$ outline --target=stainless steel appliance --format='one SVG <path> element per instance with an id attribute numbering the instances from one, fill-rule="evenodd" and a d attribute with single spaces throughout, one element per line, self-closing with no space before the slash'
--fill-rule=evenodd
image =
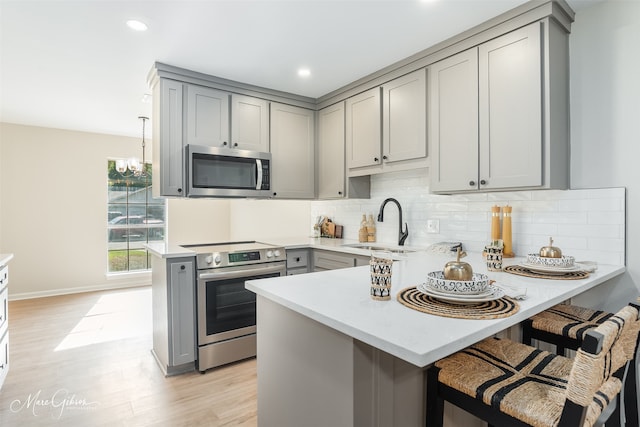
<path id="1" fill-rule="evenodd" d="M 272 195 L 270 189 L 271 154 L 268 153 L 222 147 L 215 147 L 201 146 L 189 144 L 185 149 L 186 159 L 187 197 L 267 197 Z"/>
<path id="2" fill-rule="evenodd" d="M 234 242 L 216 244 L 183 246 L 196 251 L 197 285 L 196 300 L 197 314 L 198 370 L 203 372 L 207 369 L 251 357 L 256 356 L 256 298 L 254 293 L 244 288 L 244 281 L 249 280 L 287 275 L 285 248 L 257 242 Z"/>

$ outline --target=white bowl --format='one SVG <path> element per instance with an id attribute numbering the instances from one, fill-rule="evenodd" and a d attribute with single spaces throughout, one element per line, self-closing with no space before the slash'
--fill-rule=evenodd
<path id="1" fill-rule="evenodd" d="M 444 278 L 444 272 L 442 271 L 429 272 L 427 278 L 427 286 L 437 291 L 448 293 L 454 295 L 473 295 L 487 291 L 490 281 L 487 275 L 474 273 L 472 275 L 472 280 L 466 281 L 448 280 Z"/>
<path id="2" fill-rule="evenodd" d="M 531 266 L 536 266 L 556 268 L 570 268 L 574 266 L 574 256 L 563 256 L 559 258 L 542 257 L 538 254 L 528 254 L 525 262 Z"/>

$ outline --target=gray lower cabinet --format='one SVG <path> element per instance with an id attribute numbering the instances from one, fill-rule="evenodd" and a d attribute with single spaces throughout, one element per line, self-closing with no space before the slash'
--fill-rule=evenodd
<path id="1" fill-rule="evenodd" d="M 295 249 L 291 250 L 287 250 L 286 253 L 287 260 L 286 261 L 286 275 L 293 275 L 302 274 L 310 272 L 309 253 L 309 249 Z"/>
<path id="2" fill-rule="evenodd" d="M 365 256 L 322 250 L 313 250 L 313 272 L 338 269 L 364 265 L 368 262 L 369 258 Z"/>
<path id="3" fill-rule="evenodd" d="M 152 261 L 153 345 L 153 353 L 165 375 L 172 375 L 194 370 L 196 355 L 196 323 L 195 294 L 196 290 L 195 277 L 195 261 L 194 257 L 176 258 L 162 258 L 153 256 Z"/>

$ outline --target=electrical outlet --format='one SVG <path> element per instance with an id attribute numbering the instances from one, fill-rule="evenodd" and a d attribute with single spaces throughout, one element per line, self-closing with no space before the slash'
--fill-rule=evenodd
<path id="1" fill-rule="evenodd" d="M 431 233 L 435 234 L 439 233 L 439 220 L 435 219 L 432 219 L 427 221 L 427 233 Z"/>

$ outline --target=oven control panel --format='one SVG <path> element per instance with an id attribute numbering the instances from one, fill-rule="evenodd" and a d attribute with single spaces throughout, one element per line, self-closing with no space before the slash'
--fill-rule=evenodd
<path id="1" fill-rule="evenodd" d="M 229 263 L 235 263 L 251 261 L 256 261 L 261 260 L 260 251 L 251 251 L 249 252 L 228 253 L 228 257 Z"/>
<path id="2" fill-rule="evenodd" d="M 227 252 L 223 251 L 219 252 L 200 253 L 196 255 L 197 269 L 203 269 L 218 268 L 234 266 L 256 264 L 273 262 L 285 260 L 285 252 L 284 248 L 277 247 L 278 248 L 250 250 L 233 251 Z"/>

